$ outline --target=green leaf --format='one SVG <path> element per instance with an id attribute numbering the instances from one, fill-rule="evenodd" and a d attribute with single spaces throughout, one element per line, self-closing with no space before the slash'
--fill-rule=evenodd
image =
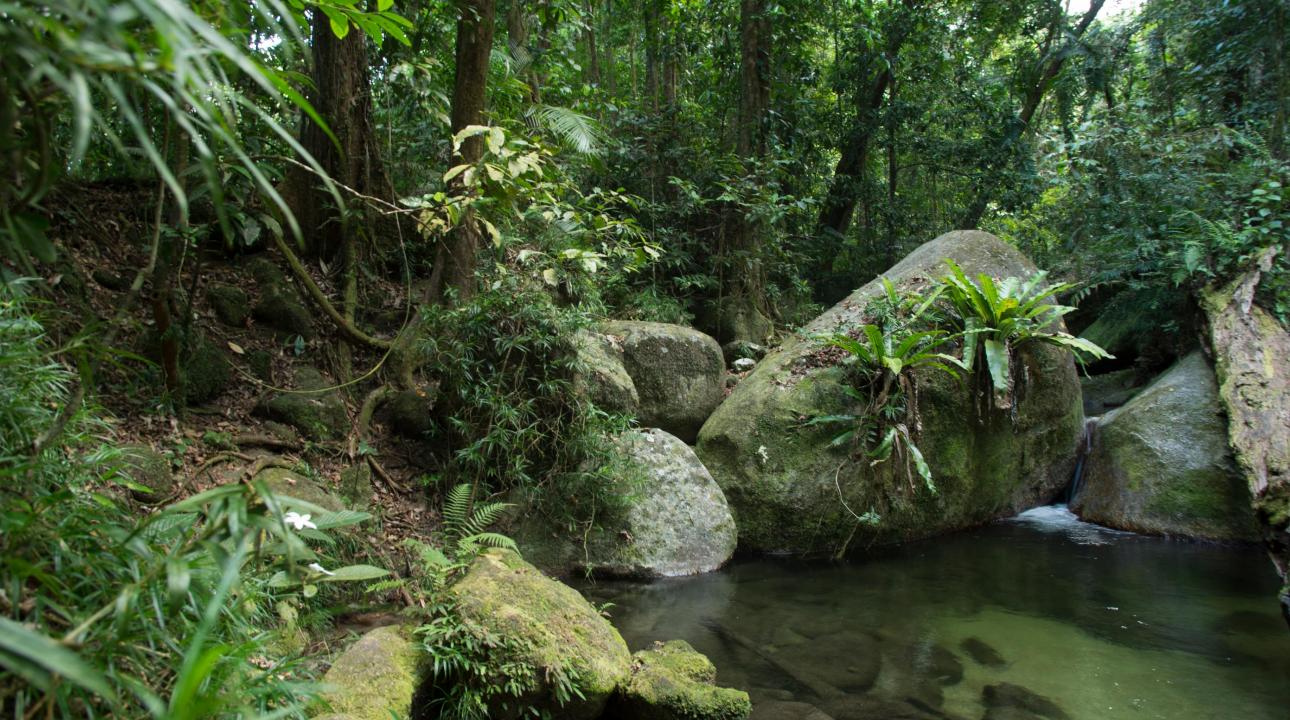
<path id="1" fill-rule="evenodd" d="M 1009 351 L 1006 343 L 992 339 L 987 339 L 984 344 L 986 358 L 993 386 L 996 393 L 1007 393 L 1010 381 Z"/>
<path id="2" fill-rule="evenodd" d="M 116 695 L 105 676 L 75 653 L 52 639 L 4 617 L 0 617 L 0 649 L 6 654 L 0 655 L 0 661 L 14 673 L 24 677 L 35 676 L 45 677 L 57 675 L 107 699 L 115 699 Z"/>
<path id="3" fill-rule="evenodd" d="M 341 567 L 334 570 L 328 575 L 318 578 L 316 582 L 341 582 L 367 580 L 383 577 L 389 574 L 388 570 L 374 566 L 361 564 Z"/>

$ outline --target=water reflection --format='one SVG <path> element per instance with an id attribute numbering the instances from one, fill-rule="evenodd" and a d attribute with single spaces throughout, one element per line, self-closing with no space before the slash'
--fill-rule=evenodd
<path id="1" fill-rule="evenodd" d="M 613 602 L 610 615 L 634 650 L 660 639 L 684 638 L 716 662 L 723 682 L 752 692 L 759 717 L 803 717 L 809 707 L 835 718 L 1044 718 L 1044 708 L 1074 719 L 1155 718 L 1170 720 L 1240 718 L 1285 720 L 1290 702 L 1290 636 L 1277 615 L 1274 574 L 1258 549 L 1175 542 L 1107 530 L 1079 522 L 1062 508 L 1043 508 L 1006 522 L 936 540 L 874 551 L 843 566 L 769 560 L 742 562 L 718 574 L 648 584 L 602 583 L 583 588 L 592 600 Z"/>

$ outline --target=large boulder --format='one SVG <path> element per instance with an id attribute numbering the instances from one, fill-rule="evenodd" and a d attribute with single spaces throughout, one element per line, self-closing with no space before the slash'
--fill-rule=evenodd
<path id="1" fill-rule="evenodd" d="M 710 417 L 699 434 L 697 452 L 727 496 L 738 526 L 740 547 L 759 552 L 820 553 L 870 544 L 916 539 L 989 521 L 1052 499 L 1070 478 L 1083 421 L 1079 384 L 1070 352 L 1047 345 L 1030 344 L 1018 352 L 1018 377 L 1027 377 L 1010 418 L 993 412 L 980 420 L 969 388 L 944 373 L 917 374 L 917 412 L 922 425 L 917 442 L 931 469 L 939 492 L 914 491 L 894 461 L 875 466 L 848 458 L 846 448 L 831 448 L 837 428 L 803 425 L 809 418 L 855 411 L 847 391 L 847 375 L 810 336 L 862 324 L 868 303 L 883 293 L 882 283 L 875 279 L 806 326 L 802 337 L 793 338 L 762 360 Z M 952 258 L 969 274 L 984 273 L 997 277 L 1030 275 L 1036 269 L 1019 251 L 986 232 L 957 230 L 922 245 L 884 275 L 899 288 L 924 289 L 948 270 L 943 259 Z M 872 509 L 882 516 L 876 525 L 860 523 L 856 516 Z"/>
<path id="2" fill-rule="evenodd" d="M 1229 440 L 1247 482 L 1266 545 L 1283 580 L 1290 579 L 1290 403 L 1290 331 L 1253 301 L 1261 272 L 1267 272 L 1278 250 L 1274 246 L 1264 253 L 1257 268 L 1226 286 L 1208 288 L 1201 301 L 1210 326 L 1210 339 L 1216 361 L 1220 400 L 1229 416 Z M 1290 624 L 1290 582 L 1281 589 L 1282 613 Z"/>
<path id="3" fill-rule="evenodd" d="M 481 643 L 495 642 L 496 637 L 507 641 L 494 645 L 497 662 L 530 667 L 527 692 L 505 711 L 498 707 L 491 717 L 506 718 L 516 714 L 520 703 L 573 720 L 588 720 L 599 717 L 615 689 L 631 675 L 631 658 L 624 640 L 608 621 L 575 590 L 547 577 L 513 551 L 495 549 L 484 553 L 473 562 L 467 574 L 450 589 L 459 615 L 466 625 L 481 629 Z M 562 679 L 574 686 L 563 706 L 557 699 L 557 683 Z"/>
<path id="4" fill-rule="evenodd" d="M 1083 478 L 1071 508 L 1084 519 L 1111 527 L 1135 531 L 1221 540 L 1256 539 L 1257 531 L 1248 489 L 1231 456 L 1214 372 L 1199 350 L 1183 358 L 1131 401 L 1103 417 L 1094 430 L 1092 448 L 1084 464 Z"/>
<path id="5" fill-rule="evenodd" d="M 644 578 L 670 577 L 706 573 L 721 567 L 732 557 L 737 541 L 735 525 L 723 493 L 691 448 L 670 433 L 652 429 L 628 432 L 616 442 L 625 459 L 619 490 L 628 496 L 627 507 L 621 521 L 605 521 L 589 535 L 569 536 L 543 522 L 537 513 L 527 513 L 516 539 L 532 561 L 556 572 L 585 571 L 602 576 Z"/>
<path id="6" fill-rule="evenodd" d="M 638 400 L 637 416 L 642 426 L 662 428 L 687 442 L 693 442 L 699 429 L 722 400 L 724 385 L 724 361 L 720 346 L 709 336 L 686 326 L 640 321 L 612 321 L 601 326 L 600 332 L 622 351 L 622 365 L 632 381 Z"/>
<path id="7" fill-rule="evenodd" d="M 632 658 L 632 674 L 615 695 L 610 715 L 625 720 L 744 720 L 752 712 L 748 694 L 744 691 L 716 686 L 716 669 L 709 660 L 684 641 L 674 640 L 637 653 Z"/>
<path id="8" fill-rule="evenodd" d="M 392 717 L 405 717 L 409 715 L 418 680 L 418 652 L 406 628 L 399 626 L 386 626 L 369 631 L 336 659 L 323 677 L 323 690 L 321 698 L 332 713 L 321 717 L 355 720 L 387 720 Z"/>
<path id="9" fill-rule="evenodd" d="M 626 415 L 638 415 L 640 410 L 640 399 L 634 382 L 625 367 L 622 347 L 613 337 L 594 331 L 584 330 L 577 333 L 574 338 L 577 367 L 574 383 L 575 391 L 584 395 L 598 407 L 607 412 Z"/>

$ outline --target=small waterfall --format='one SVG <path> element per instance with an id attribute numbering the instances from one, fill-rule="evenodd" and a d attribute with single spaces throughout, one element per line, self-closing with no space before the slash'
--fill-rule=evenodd
<path id="1" fill-rule="evenodd" d="M 1082 486 L 1083 478 L 1093 443 L 1094 435 L 1100 416 L 1087 417 L 1083 429 L 1083 434 L 1077 454 L 1077 461 L 1071 481 L 1068 486 L 1063 501 L 1066 505 L 1073 504 Z"/>

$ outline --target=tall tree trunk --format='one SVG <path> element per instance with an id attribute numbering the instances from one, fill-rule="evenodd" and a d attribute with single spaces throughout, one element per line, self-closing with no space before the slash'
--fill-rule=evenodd
<path id="1" fill-rule="evenodd" d="M 764 342 L 772 331 L 765 295 L 765 271 L 760 258 L 764 229 L 758 221 L 748 218 L 743 208 L 734 208 L 722 260 L 723 295 L 719 312 L 719 340 L 724 341 Z M 755 167 L 766 153 L 766 116 L 770 103 L 771 29 L 766 14 L 766 0 L 741 0 L 740 28 L 741 50 L 739 97 L 736 136 L 736 153 L 740 161 Z"/>
<path id="2" fill-rule="evenodd" d="M 587 57 L 586 74 L 587 84 L 594 86 L 599 86 L 601 82 L 600 60 L 597 46 L 595 20 L 596 22 L 595 4 L 594 0 L 587 0 L 585 4 L 585 14 L 583 34 Z"/>
<path id="3" fill-rule="evenodd" d="M 899 239 L 897 233 L 896 216 L 897 210 L 896 206 L 898 183 L 897 119 L 896 108 L 897 81 L 894 66 L 891 80 L 889 84 L 888 101 L 887 145 L 887 203 L 885 220 L 887 235 L 884 250 L 884 260 L 887 268 L 894 264 L 898 251 Z"/>
<path id="4" fill-rule="evenodd" d="M 645 51 L 645 107 L 655 114 L 659 109 L 659 93 L 660 85 L 659 78 L 661 61 L 660 52 L 660 25 L 661 5 L 660 0 L 645 0 L 643 7 L 644 17 Z"/>
<path id="5" fill-rule="evenodd" d="M 1019 113 L 1005 134 L 1001 146 L 994 155 L 998 160 L 986 167 L 983 178 L 960 223 L 960 229 L 972 229 L 976 228 L 999 184 L 999 174 L 1005 167 L 1013 147 L 1031 127 L 1031 123 L 1047 91 L 1062 69 L 1068 54 L 1065 47 L 1055 48 L 1048 42 L 1051 52 L 1047 52 L 1037 81 L 1028 88 Z M 1071 32 L 1071 42 L 1078 42 L 1095 18 L 1106 0 L 1091 0 L 1089 9 Z M 1064 28 L 1059 26 L 1050 35 L 1050 40 L 1057 34 L 1065 34 Z"/>
<path id="6" fill-rule="evenodd" d="M 845 234 L 852 221 L 859 191 L 863 184 L 868 161 L 870 139 L 875 126 L 875 118 L 881 107 L 891 76 L 890 71 L 882 70 L 870 83 L 866 91 L 860 93 L 857 102 L 855 125 L 843 146 L 827 196 L 819 215 L 818 224 L 820 232 L 839 236 Z"/>
<path id="7" fill-rule="evenodd" d="M 315 11 L 312 23 L 313 45 L 313 105 L 335 137 L 335 142 L 315 123 L 305 117 L 301 142 L 330 176 L 338 182 L 362 194 L 385 199 L 393 199 L 393 187 L 380 156 L 378 140 L 372 124 L 372 105 L 366 35 L 353 28 L 343 40 L 336 37 L 325 14 Z M 325 255 L 334 254 L 347 239 L 346 223 L 333 195 L 323 190 L 315 177 L 303 168 L 292 170 L 291 185 L 293 209 L 311 251 Z"/>
<path id="8" fill-rule="evenodd" d="M 482 124 L 484 116 L 489 59 L 493 38 L 496 6 L 494 0 L 459 0 L 460 15 L 457 28 L 455 55 L 456 60 L 451 108 L 451 125 L 454 135 L 467 126 Z M 454 290 L 459 301 L 469 300 L 475 293 L 475 275 L 482 238 L 481 230 L 473 213 L 468 210 L 438 248 L 431 284 L 443 302 L 449 289 Z M 483 137 L 465 139 L 453 161 L 454 165 L 477 163 L 483 156 Z M 458 194 L 466 192 L 459 177 L 453 180 L 451 192 Z"/>

